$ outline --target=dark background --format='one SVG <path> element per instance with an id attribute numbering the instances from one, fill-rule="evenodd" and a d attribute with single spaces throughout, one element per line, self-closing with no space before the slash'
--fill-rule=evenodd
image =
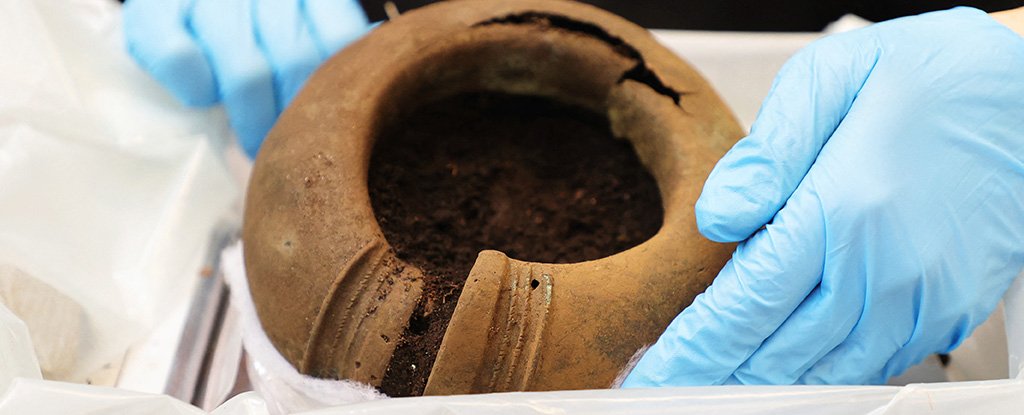
<path id="1" fill-rule="evenodd" d="M 873 21 L 885 20 L 897 17 L 950 8 L 957 5 L 970 5 L 990 12 L 1003 10 L 1024 5 L 1024 0 L 970 0 L 966 1 L 944 0 L 865 0 L 853 1 L 831 0 L 790 0 L 768 1 L 733 0 L 583 0 L 589 3 L 613 12 L 645 27 L 660 28 L 706 30 L 783 31 L 819 31 L 829 23 L 849 12 Z M 386 19 L 383 9 L 384 0 L 360 0 L 371 21 L 380 21 Z M 393 0 L 400 12 L 438 1 L 424 0 Z"/>

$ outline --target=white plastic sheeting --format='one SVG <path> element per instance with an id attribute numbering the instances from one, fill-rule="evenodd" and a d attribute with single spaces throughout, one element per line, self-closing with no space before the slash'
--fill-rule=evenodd
<path id="1" fill-rule="evenodd" d="M 0 414 L 22 415 L 43 414 L 80 415 L 119 414 L 133 415 L 137 414 L 158 415 L 203 415 L 208 413 L 195 407 L 165 395 L 159 395 L 128 391 L 123 389 L 30 379 L 16 379 L 7 390 L 6 395 L 0 396 Z M 209 414 L 216 415 L 264 415 L 268 414 L 262 399 L 253 393 L 247 393 L 236 396 Z"/>
<path id="2" fill-rule="evenodd" d="M 0 303 L 0 366 L 0 391 L 7 390 L 8 386 L 17 378 L 37 379 L 42 377 L 27 329 L 19 318 L 12 313 Z"/>
<path id="3" fill-rule="evenodd" d="M 123 53 L 118 3 L 100 0 L 1 0 L 0 9 L 0 95 L 0 298 L 8 311 L 22 318 L 39 347 L 35 349 L 44 376 L 82 383 L 103 366 L 116 366 L 129 346 L 154 326 L 173 304 L 188 298 L 212 226 L 223 217 L 240 192 L 220 157 L 226 140 L 223 116 L 219 113 L 184 110 Z M 0 379 L 24 371 L 6 358 L 0 364 Z M 0 349 L 12 347 L 6 338 Z"/>
<path id="4" fill-rule="evenodd" d="M 740 386 L 493 394 L 470 396 L 400 398 L 303 412 L 320 415 L 422 415 L 617 414 L 684 414 L 717 413 L 737 415 L 908 415 L 1019 414 L 1024 404 L 1024 380 L 999 380 L 995 381 L 922 384 L 899 387 L 888 386 L 780 387 L 744 387 Z M 204 414 L 201 410 L 166 396 L 138 393 L 117 389 L 38 380 L 16 379 L 0 401 L 0 414 L 80 414 L 143 413 L 155 415 Z M 270 415 L 264 399 L 251 392 L 234 397 L 210 413 L 214 415 Z"/>
<path id="5" fill-rule="evenodd" d="M 220 114 L 183 110 L 130 62 L 123 52 L 116 4 L 103 0 L 0 0 L 0 121 L 0 268 L 11 281 L 32 278 L 40 292 L 56 291 L 83 314 L 69 324 L 81 331 L 83 342 L 74 349 L 77 376 L 120 352 L 167 308 L 165 303 L 188 293 L 186 284 L 213 224 L 237 194 L 217 155 L 226 131 Z M 491 395 L 386 399 L 318 410 L 317 414 L 577 414 L 588 413 L 678 414 L 701 413 L 764 414 L 908 414 L 1019 413 L 1024 406 L 1024 379 L 885 387 L 722 387 L 495 394 Z M 11 310 L 0 305 L 0 414 L 94 414 L 98 413 L 203 414 L 201 410 L 166 396 L 42 379 L 29 328 Z M 272 383 L 294 373 L 262 361 L 252 363 L 274 404 L 255 393 L 240 394 L 212 412 L 217 415 L 259 415 L 318 406 L 373 397 L 328 390 L 313 393 L 301 378 Z M 1006 295 L 1006 325 L 1011 367 L 1018 370 L 1024 354 L 1024 283 L 1019 279 Z M 728 81 L 715 67 L 741 69 L 708 50 L 715 44 L 667 35 L 662 38 L 704 70 L 717 86 Z M 724 96 L 749 124 L 753 104 L 768 86 L 757 83 L 722 90 Z M 776 53 L 786 55 L 814 37 L 790 37 Z M 282 385 L 293 389 L 282 393 L 271 391 Z M 768 69 L 782 61 L 776 57 L 767 64 Z M 313 389 L 338 384 L 317 382 Z M 44 325 L 60 320 L 42 319 Z"/>
<path id="6" fill-rule="evenodd" d="M 719 414 L 742 415 L 912 415 L 1018 414 L 1024 404 L 1024 381 L 999 381 L 923 384 L 900 387 L 853 387 L 765 386 L 751 387 L 737 386 L 530 393 L 511 393 L 475 396 L 403 398 L 311 412 L 320 415 L 406 415 L 410 414 L 455 415 L 485 414 L 489 415 L 608 414 Z"/>

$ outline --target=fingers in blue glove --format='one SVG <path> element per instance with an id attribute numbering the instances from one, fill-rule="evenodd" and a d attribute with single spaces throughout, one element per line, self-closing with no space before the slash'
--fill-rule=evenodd
<path id="1" fill-rule="evenodd" d="M 276 118 L 322 61 L 369 30 L 367 19 L 358 2 L 353 0 L 129 0 L 124 9 L 125 25 L 128 48 L 139 63 L 185 104 L 206 106 L 222 102 L 242 147 L 253 157 Z"/>
<path id="2" fill-rule="evenodd" d="M 359 2 L 354 0 L 304 0 L 302 4 L 304 9 L 305 17 L 309 24 L 314 38 L 317 42 L 323 59 L 328 58 L 345 46 L 369 31 L 369 21 Z"/>
<path id="3" fill-rule="evenodd" d="M 219 102 L 219 97 L 213 71 L 202 48 L 195 42 L 188 28 L 188 16 L 192 0 L 169 0 L 163 1 L 130 0 L 125 3 L 123 10 L 127 48 L 135 60 L 178 99 L 189 106 L 210 106 Z"/>
<path id="4" fill-rule="evenodd" d="M 852 50 L 839 37 L 820 48 L 807 48 L 784 65 L 764 103 L 751 135 L 743 139 L 716 165 L 697 204 L 697 220 L 702 232 L 712 240 L 732 241 L 745 239 L 760 227 L 767 226 L 739 245 L 736 252 L 706 293 L 680 314 L 627 378 L 623 386 L 692 385 L 731 383 L 792 383 L 818 359 L 842 341 L 845 333 L 819 337 L 806 320 L 788 319 L 794 313 L 801 315 L 842 312 L 855 316 L 846 323 L 846 333 L 854 326 L 860 303 L 852 291 L 837 295 L 832 281 L 821 286 L 825 242 L 825 219 L 812 185 L 803 182 L 820 151 L 844 117 L 873 63 L 869 56 L 857 70 L 846 70 L 840 65 L 850 59 L 844 55 L 832 62 L 834 54 Z M 777 367 L 780 355 L 788 356 L 789 367 Z M 761 370 L 762 364 L 772 364 L 772 371 Z M 749 327 L 754 320 L 759 326 Z"/>
<path id="5" fill-rule="evenodd" d="M 709 239 L 720 242 L 736 242 L 747 238 L 769 221 L 786 202 L 815 161 L 817 154 L 843 119 L 870 70 L 875 58 L 873 54 L 863 53 L 863 45 L 857 45 L 859 39 L 838 35 L 816 42 L 790 59 L 777 76 L 752 128 L 751 134 L 737 143 L 717 164 L 710 175 L 696 204 L 696 217 L 699 230 Z"/>
<path id="6" fill-rule="evenodd" d="M 929 64 L 890 62 L 878 64 L 845 123 L 833 139 L 837 145 L 819 160 L 839 171 L 855 172 L 840 183 L 864 201 L 843 200 L 837 191 L 829 207 L 835 218 L 830 229 L 850 252 L 830 255 L 827 272 L 858 278 L 866 287 L 865 305 L 860 320 L 847 338 L 800 377 L 798 384 L 845 384 L 882 383 L 933 353 L 951 351 L 987 318 L 1021 266 L 1020 240 L 1023 231 L 1019 214 L 1024 204 L 1019 196 L 1021 169 L 1019 156 L 1005 156 L 1024 148 L 1019 136 L 1024 123 L 1018 112 L 1024 92 L 1019 77 L 1024 66 L 1024 43 L 978 9 L 960 8 L 932 14 L 927 18 L 880 24 L 878 28 L 902 28 L 886 34 L 929 33 L 925 40 L 941 46 L 946 58 L 939 63 L 933 50 L 920 59 Z M 989 44 L 991 48 L 976 48 L 977 44 Z M 882 39 L 895 44 L 896 38 Z"/>
<path id="7" fill-rule="evenodd" d="M 875 344 L 860 350 L 841 352 L 846 365 L 855 365 L 858 369 L 829 373 L 831 383 L 865 383 L 866 377 L 857 382 L 839 377 L 853 374 L 872 375 L 881 371 L 884 361 L 902 346 L 914 327 L 914 302 L 912 297 L 919 280 L 914 278 L 894 279 L 875 284 L 889 274 L 910 275 L 917 270 L 906 260 L 915 256 L 908 244 L 893 243 L 885 250 L 876 250 L 878 240 L 892 231 L 891 194 L 885 184 L 888 172 L 867 164 L 857 176 L 836 173 L 833 168 L 842 164 L 845 158 L 858 159 L 865 151 L 856 137 L 848 136 L 845 123 L 834 134 L 818 155 L 818 160 L 776 219 L 791 214 L 796 218 L 819 217 L 823 225 L 823 259 L 820 284 L 787 319 L 732 375 L 737 384 L 785 384 L 802 383 L 807 371 L 814 367 L 828 371 L 821 358 L 852 342 L 859 335 L 868 334 L 862 329 L 870 327 Z M 792 201 L 803 197 L 804 191 L 819 195 L 817 209 L 813 211 L 789 212 Z M 881 325 L 889 328 L 881 333 L 876 329 Z M 837 194 L 827 189 L 845 189 Z M 879 336 L 891 336 L 888 342 Z M 824 196 L 818 189 L 826 189 Z"/>
<path id="8" fill-rule="evenodd" d="M 195 34 L 202 39 L 218 81 L 218 90 L 227 110 L 230 121 L 244 150 L 251 156 L 255 155 L 263 139 L 276 120 L 277 109 L 272 70 L 260 47 L 255 26 L 255 14 L 251 0 L 219 0 L 215 1 L 197 1 L 194 5 L 191 22 Z"/>
<path id="9" fill-rule="evenodd" d="M 259 30 L 257 40 L 272 66 L 277 102 L 277 112 L 282 111 L 290 102 L 319 65 L 323 58 L 318 45 L 311 33 L 304 11 L 299 2 L 274 0 L 256 0 L 256 17 Z"/>
<path id="10" fill-rule="evenodd" d="M 1024 225 L 1018 212 L 1024 211 L 1024 167 L 1019 156 L 1024 148 L 1020 136 L 1024 123 L 1018 112 L 1024 98 L 1024 45 L 1019 37 L 976 9 L 961 8 L 885 23 L 819 43 L 787 64 L 755 125 L 755 131 L 717 166 L 696 209 L 708 237 L 734 240 L 772 220 L 743 244 L 704 296 L 700 296 L 671 325 L 628 377 L 625 386 L 652 386 L 728 383 L 881 383 L 932 353 L 951 350 L 985 319 L 1024 264 Z M 818 267 L 816 276 L 807 264 Z"/>
<path id="11" fill-rule="evenodd" d="M 624 387 L 703 385 L 723 383 L 787 318 L 817 285 L 821 276 L 824 241 L 824 225 L 818 201 L 812 192 L 800 192 L 780 213 L 776 221 L 738 246 L 734 255 L 719 274 L 712 285 L 675 319 L 658 341 L 646 353 L 624 383 Z"/>
<path id="12" fill-rule="evenodd" d="M 804 196 L 799 192 L 815 192 L 815 188 L 840 186 L 820 164 L 816 169 L 815 164 L 829 148 L 829 138 L 843 133 L 837 131 L 874 66 L 877 55 L 874 50 L 840 35 L 825 40 L 795 56 L 780 73 L 763 107 L 747 144 L 728 154 L 719 175 L 705 186 L 704 203 L 697 206 L 698 216 L 713 217 L 709 233 L 735 237 L 757 225 L 780 203 L 789 203 L 775 220 L 788 218 L 789 224 L 812 220 L 823 221 L 833 212 L 824 212 L 820 203 L 807 212 L 790 209 L 793 200 Z M 791 384 L 797 381 L 811 366 L 845 340 L 861 316 L 866 294 L 863 282 L 844 273 L 821 272 L 819 284 L 785 321 L 733 374 L 730 383 L 751 384 Z M 859 262 L 866 250 L 843 255 L 825 254 L 824 249 L 853 251 L 856 247 L 848 243 L 839 247 L 829 246 L 826 238 L 821 255 L 855 261 L 848 264 L 830 264 L 830 268 L 855 272 L 864 265 Z M 723 203 L 732 203 L 752 189 L 760 199 L 729 216 Z M 774 183 L 763 184 L 756 182 L 761 174 L 777 177 Z M 822 321 L 832 322 L 826 331 L 819 326 Z M 795 183 L 799 186 L 790 194 L 789 186 Z M 764 159 L 764 153 L 778 158 Z M 851 208 L 856 201 L 846 204 Z"/>

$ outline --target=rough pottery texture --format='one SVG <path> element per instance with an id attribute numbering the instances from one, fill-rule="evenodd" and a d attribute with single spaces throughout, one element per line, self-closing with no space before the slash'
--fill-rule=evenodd
<path id="1" fill-rule="evenodd" d="M 424 292 L 424 270 L 399 258 L 380 228 L 369 197 L 368 176 L 374 144 L 383 131 L 418 106 L 463 94 L 488 93 L 524 95 L 549 99 L 606 116 L 613 135 L 628 141 L 657 184 L 664 210 L 662 226 L 653 237 L 630 249 L 599 259 L 567 264 L 525 262 L 496 251 L 481 251 L 466 280 L 426 383 L 425 395 L 607 387 L 637 349 L 655 340 L 673 318 L 708 286 L 730 254 L 733 246 L 709 242 L 697 232 L 692 209 L 711 167 L 744 132 L 710 86 L 690 67 L 656 42 L 645 30 L 599 9 L 573 2 L 544 0 L 488 1 L 449 1 L 415 10 L 381 26 L 328 61 L 317 71 L 271 132 L 256 161 L 247 196 L 244 229 L 246 267 L 257 312 L 272 343 L 301 372 L 321 377 L 352 379 L 380 387 Z"/>

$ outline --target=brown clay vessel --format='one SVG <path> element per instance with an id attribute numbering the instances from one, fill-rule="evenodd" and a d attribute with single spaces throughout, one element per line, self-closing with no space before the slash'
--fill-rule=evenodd
<path id="1" fill-rule="evenodd" d="M 631 249 L 602 259 L 572 264 L 549 264 L 518 261 L 496 251 L 482 251 L 467 279 L 427 383 L 425 394 L 453 394 L 509 391 L 606 388 L 638 348 L 655 340 L 675 315 L 706 288 L 730 255 L 732 246 L 712 243 L 697 233 L 692 208 L 713 165 L 744 132 L 710 86 L 692 68 L 655 41 L 647 31 L 607 12 L 575 2 L 545 0 L 485 1 L 464 0 L 440 3 L 410 12 L 384 24 L 325 63 L 275 125 L 257 158 L 247 196 L 244 228 L 245 260 L 252 294 L 262 325 L 276 348 L 301 372 L 321 377 L 344 378 L 379 385 L 423 289 L 423 271 L 398 259 L 380 230 L 367 193 L 367 174 L 375 138 L 407 108 L 456 94 L 485 91 L 546 97 L 606 115 L 616 136 L 628 140 L 659 186 L 664 208 L 663 226 L 654 237 Z"/>

